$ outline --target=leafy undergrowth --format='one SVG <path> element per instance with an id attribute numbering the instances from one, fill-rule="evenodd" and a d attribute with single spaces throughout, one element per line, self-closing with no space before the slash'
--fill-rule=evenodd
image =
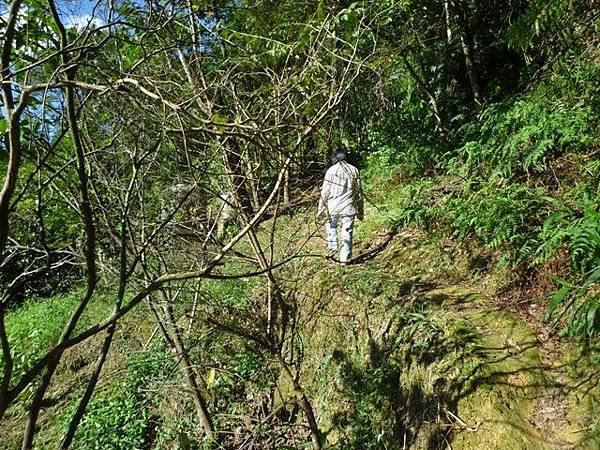
<path id="1" fill-rule="evenodd" d="M 145 340 L 151 333 L 148 322 L 142 314 L 131 314 L 123 320 L 115 335 L 114 343 L 102 372 L 100 384 L 94 396 L 87 413 L 77 431 L 73 448 L 85 449 L 100 448 L 141 448 L 146 436 L 151 407 L 159 397 L 152 393 L 153 383 L 157 380 L 164 380 L 165 371 L 173 372 L 177 365 L 155 345 L 145 351 Z M 36 437 L 35 449 L 57 448 L 93 370 L 104 336 L 100 334 L 66 351 L 46 395 L 38 424 L 39 430 Z M 19 373 L 30 367 L 33 362 L 56 344 L 65 325 L 81 298 L 82 292 L 76 290 L 67 295 L 61 295 L 47 299 L 29 301 L 7 315 L 7 331 L 14 345 L 15 372 Z M 34 393 L 30 387 L 8 411 L 2 425 L 3 439 L 0 448 L 13 449 L 20 448 L 23 430 L 27 419 L 27 407 Z M 111 298 L 101 289 L 84 313 L 77 329 L 84 329 L 109 316 L 112 311 Z"/>
<path id="2" fill-rule="evenodd" d="M 600 444 L 599 423 L 593 412 L 598 402 L 595 353 L 558 338 L 549 339 L 496 299 L 511 280 L 511 271 L 491 263 L 498 256 L 484 247 L 459 238 L 426 232 L 419 225 L 394 229 L 370 206 L 366 221 L 356 227 L 355 264 L 344 266 L 324 257 L 324 232 L 315 224 L 306 228 L 313 211 L 303 211 L 279 220 L 274 250 L 276 259 L 301 254 L 310 256 L 294 259 L 276 271 L 297 303 L 297 344 L 300 380 L 314 406 L 328 449 L 408 449 L 499 449 L 592 448 Z M 123 323 L 103 374 L 101 384 L 77 433 L 74 448 L 203 448 L 192 405 L 186 393 L 174 359 L 157 340 L 147 344 L 153 328 L 143 310 Z M 232 446 L 255 448 L 301 448 L 310 446 L 303 414 L 292 406 L 290 387 L 263 351 L 238 338 L 212 330 L 208 340 L 197 337 L 191 348 L 194 361 L 203 361 L 211 410 L 220 429 L 234 430 L 228 439 Z M 75 348 L 62 365 L 59 381 L 49 393 L 55 404 L 44 409 L 37 448 L 55 448 L 91 368 L 100 340 Z M 39 320 L 40 313 L 48 321 L 47 336 L 23 353 L 23 365 L 48 342 L 54 340 L 62 322 L 78 298 L 74 296 L 29 305 L 9 316 L 9 325 L 17 339 L 35 339 L 27 334 L 27 320 Z M 203 292 L 216 298 L 215 309 L 244 321 L 244 311 L 258 306 L 265 292 L 260 283 L 235 280 L 223 283 L 206 282 Z M 14 426 L 6 448 L 17 448 L 25 411 L 15 407 L 10 418 Z M 98 318 L 109 310 L 109 303 L 96 305 Z M 53 316 L 41 311 L 46 305 L 53 308 Z M 261 238 L 271 229 L 266 223 Z"/>

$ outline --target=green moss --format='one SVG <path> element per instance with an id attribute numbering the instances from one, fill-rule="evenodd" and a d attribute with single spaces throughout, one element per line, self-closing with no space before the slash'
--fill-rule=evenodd
<path id="1" fill-rule="evenodd" d="M 544 429 L 543 412 L 556 387 L 556 373 L 547 370 L 535 332 L 515 314 L 494 306 L 486 296 L 467 287 L 433 288 L 409 276 L 410 270 L 398 270 L 395 261 L 402 261 L 413 269 L 423 263 L 425 252 L 434 253 L 437 246 L 407 246 L 395 241 L 374 262 L 355 267 L 322 266 L 304 287 L 307 302 L 302 309 L 320 308 L 320 314 L 311 325 L 309 335 L 304 336 L 307 356 L 302 372 L 302 380 L 309 388 L 320 415 L 322 427 L 332 448 L 385 448 L 403 439 L 414 448 L 439 448 L 449 441 L 454 449 L 546 449 L 558 443 L 574 442 L 572 431 L 565 423 L 557 423 L 550 432 Z M 566 396 L 556 408 L 572 415 L 571 423 L 585 423 L 585 410 L 577 412 Z"/>

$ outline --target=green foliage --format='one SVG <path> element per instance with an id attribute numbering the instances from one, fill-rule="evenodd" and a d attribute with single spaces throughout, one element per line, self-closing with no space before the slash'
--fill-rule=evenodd
<path id="1" fill-rule="evenodd" d="M 13 357 L 15 365 L 14 369 L 16 373 L 21 373 L 29 369 L 35 362 L 40 357 L 57 342 L 72 312 L 80 300 L 80 293 L 76 291 L 69 294 L 56 296 L 48 299 L 27 301 L 17 309 L 8 313 L 6 317 L 7 334 L 13 351 Z M 0 369 L 3 365 L 4 361 L 0 359 Z"/>
<path id="2" fill-rule="evenodd" d="M 249 283 L 248 280 L 236 279 L 231 280 L 208 280 L 203 283 L 203 293 L 209 298 L 214 306 L 225 310 L 229 309 L 242 308 L 247 305 L 249 300 L 248 291 L 252 284 L 252 282 Z"/>
<path id="3" fill-rule="evenodd" d="M 367 129 L 368 139 L 365 151 L 366 155 L 367 177 L 375 174 L 384 175 L 394 169 L 400 172 L 404 178 L 421 176 L 432 172 L 441 164 L 439 138 L 430 131 L 435 128 L 433 115 L 427 102 L 414 84 L 404 78 L 397 83 L 408 83 L 404 86 L 390 87 L 392 99 L 397 102 L 396 108 L 384 116 L 380 122 L 372 125 Z"/>
<path id="4" fill-rule="evenodd" d="M 553 159 L 570 151 L 580 151 L 591 141 L 594 135 L 595 121 L 593 111 L 585 102 L 569 105 L 560 98 L 555 98 L 547 92 L 548 89 L 539 89 L 535 94 L 514 99 L 510 98 L 489 107 L 480 115 L 481 124 L 472 123 L 473 130 L 479 136 L 476 140 L 467 142 L 458 152 L 465 161 L 467 169 L 472 172 L 479 171 L 510 177 L 518 174 L 544 171 Z"/>
<path id="5" fill-rule="evenodd" d="M 478 185 L 472 185 L 473 191 L 448 199 L 447 205 L 452 227 L 456 229 L 462 238 L 473 236 L 479 238 L 484 245 L 490 248 L 508 250 L 518 261 L 530 254 L 538 248 L 537 232 L 545 212 L 545 207 L 542 197 L 544 191 L 517 184 L 512 184 L 500 178 L 491 180 Z"/>
<path id="6" fill-rule="evenodd" d="M 600 334 L 600 292 L 597 287 L 600 274 L 600 196 L 589 192 L 587 185 L 579 188 L 563 199 L 552 199 L 555 210 L 546 220 L 540 234 L 543 243 L 538 252 L 536 262 L 542 262 L 550 258 L 561 249 L 567 249 L 572 264 L 574 281 L 569 282 L 561 278 L 555 279 L 561 286 L 552 297 L 549 306 L 550 314 L 566 315 L 568 319 L 566 331 L 573 336 L 590 336 Z"/>
<path id="7" fill-rule="evenodd" d="M 436 181 L 425 179 L 421 179 L 398 187 L 386 195 L 374 205 L 376 211 L 366 219 L 364 224 L 357 231 L 357 238 L 361 239 L 362 234 L 372 232 L 382 227 L 395 228 L 411 225 L 417 225 L 427 228 L 434 225 L 441 218 L 442 212 L 439 205 L 445 200 Z M 382 193 L 377 191 L 386 186 L 382 181 L 386 170 L 382 169 L 371 176 L 365 184 L 370 191 L 366 200 L 371 200 L 371 191 L 375 196 Z"/>
<path id="8" fill-rule="evenodd" d="M 565 332 L 573 336 L 588 337 L 600 334 L 600 291 L 598 283 L 600 279 L 600 264 L 586 274 L 584 280 L 581 284 L 574 284 L 557 277 L 556 280 L 562 287 L 554 293 L 550 300 L 549 307 L 550 315 L 559 315 L 556 320 L 560 320 L 565 313 L 568 319 Z"/>
<path id="9" fill-rule="evenodd" d="M 583 1 L 577 0 L 554 0 L 550 1 L 542 0 L 533 0 L 529 5 L 527 9 L 509 29 L 508 37 L 508 41 L 511 46 L 526 49 L 530 48 L 538 38 L 545 35 L 559 30 L 560 35 L 565 41 L 571 37 L 569 28 L 565 26 L 572 17 L 577 7 L 581 5 Z"/>
<path id="10" fill-rule="evenodd" d="M 411 343 L 411 353 L 417 354 L 421 354 L 429 349 L 435 343 L 442 331 L 432 320 L 427 311 L 417 308 L 416 310 L 407 312 L 403 317 L 403 326 L 400 331 L 397 338 L 399 343 Z"/>
<path id="11" fill-rule="evenodd" d="M 94 396 L 82 421 L 76 432 L 73 448 L 82 450 L 93 449 L 97 450 L 120 449 L 143 449 L 152 444 L 146 441 L 149 423 L 153 409 L 163 397 L 162 383 L 170 377 L 176 368 L 176 364 L 163 350 L 153 349 L 149 352 L 132 355 L 129 358 L 126 377 L 111 384 Z M 63 417 L 64 424 L 67 424 L 73 411 L 68 411 Z"/>
<path id="12" fill-rule="evenodd" d="M 401 193 L 401 203 L 397 204 L 398 208 L 394 208 L 390 211 L 393 226 L 405 226 L 411 224 L 415 224 L 426 227 L 431 223 L 436 216 L 435 201 L 436 203 L 435 184 L 429 181 L 423 181 L 416 183 L 412 183 L 402 188 Z"/>
<path id="13" fill-rule="evenodd" d="M 395 403 L 400 398 L 402 390 L 399 385 L 400 371 L 400 363 L 388 354 L 382 355 L 376 365 L 372 366 L 351 354 L 336 350 L 331 357 L 323 360 L 318 369 L 317 376 L 327 380 L 335 379 L 335 383 L 346 394 L 353 399 L 347 407 L 341 409 L 339 405 L 331 405 L 332 413 L 332 429 L 339 430 L 342 434 L 331 448 L 342 449 L 372 449 L 387 448 L 395 442 L 394 430 L 395 422 L 392 412 Z M 325 390 L 331 390 L 331 381 L 321 386 Z M 380 349 L 372 349 L 378 353 Z"/>
<path id="14" fill-rule="evenodd" d="M 537 263 L 547 259 L 563 246 L 568 249 L 573 267 L 581 273 L 585 272 L 600 264 L 600 219 L 599 204 L 600 196 L 593 201 L 588 198 L 583 203 L 570 206 L 565 202 L 559 199 L 551 199 L 557 210 L 545 220 L 540 236 L 544 244 L 540 247 Z"/>

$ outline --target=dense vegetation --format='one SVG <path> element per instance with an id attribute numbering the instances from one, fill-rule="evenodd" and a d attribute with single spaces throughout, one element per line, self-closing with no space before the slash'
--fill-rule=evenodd
<path id="1" fill-rule="evenodd" d="M 56 2 L 52 0 L 13 0 L 0 6 L 2 109 L 0 113 L 0 300 L 0 425 L 3 448 L 159 449 L 168 448 L 337 448 L 341 449 L 444 448 L 593 448 L 600 440 L 600 422 L 597 418 L 600 317 L 600 15 L 596 0 L 572 0 L 240 1 Z M 365 221 L 356 228 L 356 264 L 341 266 L 325 256 L 321 225 L 313 223 L 321 178 L 333 150 L 346 146 L 361 169 L 367 207 Z M 547 418 L 548 408 L 563 415 Z"/>

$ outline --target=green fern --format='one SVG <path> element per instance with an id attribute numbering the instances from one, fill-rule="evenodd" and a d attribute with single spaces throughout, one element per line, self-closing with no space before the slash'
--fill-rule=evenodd
<path id="1" fill-rule="evenodd" d="M 506 251 L 518 262 L 532 253 L 540 246 L 537 237 L 546 209 L 541 190 L 529 188 L 523 185 L 513 184 L 504 179 L 494 178 L 483 184 L 473 192 L 452 198 L 447 203 L 447 211 L 450 216 L 451 226 L 457 230 L 463 238 L 475 236 L 486 246 L 493 249 L 501 249 Z"/>
<path id="2" fill-rule="evenodd" d="M 510 98 L 498 104 L 490 106 L 480 116 L 481 123 L 480 133 L 477 140 L 467 142 L 459 151 L 465 161 L 469 171 L 485 171 L 506 177 L 517 175 L 521 173 L 542 172 L 548 167 L 548 163 L 568 151 L 578 151 L 583 149 L 594 137 L 595 116 L 591 107 L 580 102 L 572 105 L 565 105 L 564 101 L 553 97 L 546 92 L 552 88 L 543 86 L 533 93 L 520 98 Z M 567 82 L 557 78 L 554 82 L 559 85 Z"/>
<path id="3" fill-rule="evenodd" d="M 562 208 L 548 217 L 544 223 L 540 236 L 543 243 L 534 262 L 539 263 L 546 260 L 562 246 L 566 246 L 569 251 L 573 267 L 580 272 L 584 272 L 600 263 L 600 213 L 590 201 L 584 208 L 583 214 L 563 203 Z"/>
<path id="4" fill-rule="evenodd" d="M 584 280 L 581 284 L 573 284 L 565 280 L 559 278 L 555 279 L 563 286 L 558 291 L 554 293 L 550 300 L 549 311 L 552 316 L 558 314 L 557 321 L 566 314 L 568 318 L 566 329 L 567 333 L 574 336 L 584 336 L 588 337 L 596 335 L 600 333 L 600 293 L 598 292 L 597 285 L 600 278 L 600 266 L 596 266 L 587 273 Z"/>
<path id="5" fill-rule="evenodd" d="M 569 29 L 563 24 L 568 23 L 579 5 L 583 3 L 581 0 L 538 0 L 531 3 L 525 12 L 509 30 L 508 40 L 510 45 L 514 48 L 528 49 L 532 46 L 537 38 L 544 35 L 558 31 L 562 39 L 569 39 Z"/>

